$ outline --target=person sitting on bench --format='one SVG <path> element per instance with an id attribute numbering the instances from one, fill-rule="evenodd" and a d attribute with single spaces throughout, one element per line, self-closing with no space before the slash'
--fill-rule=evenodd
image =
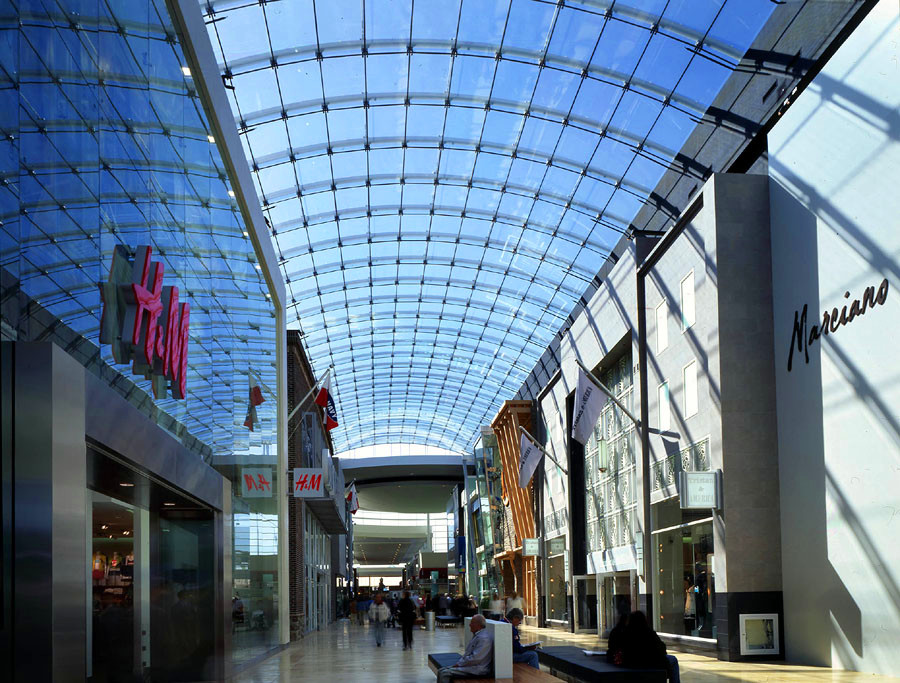
<path id="1" fill-rule="evenodd" d="M 522 610 L 518 608 L 512 608 L 506 615 L 506 619 L 512 626 L 512 637 L 513 659 L 513 663 L 524 663 L 534 668 L 539 669 L 539 663 L 538 654 L 534 649 L 538 647 L 538 643 L 530 644 L 526 646 L 522 646 L 518 627 L 524 619 L 524 614 Z"/>
<path id="2" fill-rule="evenodd" d="M 490 632 L 485 628 L 486 624 L 484 616 L 475 614 L 470 621 L 470 629 L 473 635 L 463 655 L 453 666 L 443 668 L 438 671 L 437 683 L 447 683 L 456 678 L 470 678 L 489 677 L 493 675 L 493 640 Z"/>

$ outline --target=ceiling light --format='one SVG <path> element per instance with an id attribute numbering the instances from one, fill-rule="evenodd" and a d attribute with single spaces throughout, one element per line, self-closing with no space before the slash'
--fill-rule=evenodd
<path id="1" fill-rule="evenodd" d="M 207 135 L 208 142 L 212 144 L 216 143 L 215 142 L 215 140 L 214 136 L 211 135 Z"/>
<path id="2" fill-rule="evenodd" d="M 191 72 L 190 68 L 186 66 L 181 66 L 181 70 L 184 76 L 189 77 L 191 76 Z"/>
<path id="3" fill-rule="evenodd" d="M 122 487 L 134 487 L 134 484 L 129 482 L 121 482 L 118 484 Z"/>
<path id="4" fill-rule="evenodd" d="M 108 525 L 104 524 L 100 526 L 101 530 L 107 530 L 109 528 Z"/>
<path id="5" fill-rule="evenodd" d="M 233 198 L 235 197 L 235 194 L 233 190 L 228 190 L 228 195 Z"/>
<path id="6" fill-rule="evenodd" d="M 243 236 L 245 237 L 249 237 L 249 233 L 247 231 L 243 231 Z"/>
<path id="7" fill-rule="evenodd" d="M 164 506 L 171 507 L 172 507 L 176 505 L 176 503 L 170 502 L 164 502 Z"/>

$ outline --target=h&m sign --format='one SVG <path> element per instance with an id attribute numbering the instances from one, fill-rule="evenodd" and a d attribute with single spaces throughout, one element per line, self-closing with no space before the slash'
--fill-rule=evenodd
<path id="1" fill-rule="evenodd" d="M 320 498 L 326 495 L 323 489 L 323 468 L 294 468 L 293 473 L 293 496 L 303 498 Z"/>
<path id="2" fill-rule="evenodd" d="M 149 246 L 138 246 L 133 262 L 126 247 L 118 244 L 114 250 L 108 281 L 100 285 L 103 308 L 100 330 L 100 342 L 110 344 L 115 362 L 121 364 L 132 363 L 132 372 L 151 380 L 154 397 L 158 399 L 166 398 L 169 388 L 176 399 L 183 399 L 186 394 L 189 328 L 189 304 L 179 302 L 179 289 L 174 286 L 163 287 L 164 265 L 151 260 L 153 249 Z"/>

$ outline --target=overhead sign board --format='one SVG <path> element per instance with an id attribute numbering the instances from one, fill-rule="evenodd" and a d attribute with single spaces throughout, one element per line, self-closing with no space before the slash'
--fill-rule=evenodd
<path id="1" fill-rule="evenodd" d="M 540 556 L 540 538 L 525 538 L 523 541 L 523 556 Z"/>
<path id="2" fill-rule="evenodd" d="M 681 472 L 679 477 L 680 485 L 680 509 L 720 509 L 722 504 L 721 487 L 721 470 L 692 472 Z"/>
<path id="3" fill-rule="evenodd" d="M 323 484 L 323 468 L 294 468 L 293 473 L 293 483 L 292 488 L 294 497 L 301 498 L 321 498 L 326 495 Z"/>
<path id="4" fill-rule="evenodd" d="M 241 469 L 241 477 L 242 497 L 247 498 L 268 498 L 272 497 L 272 468 L 252 468 L 246 467 Z"/>

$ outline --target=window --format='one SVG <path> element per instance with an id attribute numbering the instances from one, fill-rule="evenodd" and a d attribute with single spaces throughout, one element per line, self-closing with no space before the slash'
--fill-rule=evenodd
<path id="1" fill-rule="evenodd" d="M 697 366 L 695 360 L 684 368 L 684 413 L 685 419 L 694 415 L 698 412 Z"/>
<path id="2" fill-rule="evenodd" d="M 682 324 L 682 331 L 690 327 L 695 323 L 695 305 L 694 274 L 692 270 L 685 279 L 681 283 L 681 302 Z"/>
<path id="3" fill-rule="evenodd" d="M 657 354 L 666 349 L 668 345 L 668 316 L 667 301 L 663 300 L 656 308 L 657 345 Z"/>
<path id="4" fill-rule="evenodd" d="M 659 413 L 659 421 L 658 419 L 659 430 L 664 432 L 669 430 L 671 426 L 671 415 L 669 391 L 668 382 L 659 385 L 658 391 Z"/>

